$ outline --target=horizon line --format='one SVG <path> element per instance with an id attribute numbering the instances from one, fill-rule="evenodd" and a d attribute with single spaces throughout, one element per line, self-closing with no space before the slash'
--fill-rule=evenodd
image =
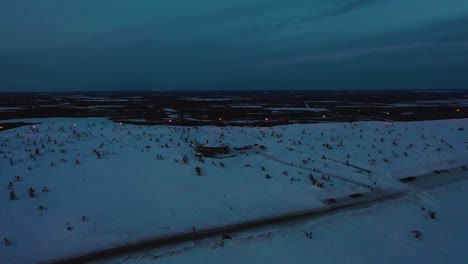
<path id="1" fill-rule="evenodd" d="M 408 91 L 431 92 L 450 92 L 467 91 L 468 93 L 468 88 L 464 89 L 433 89 L 413 88 L 409 89 L 404 89 L 337 89 L 332 89 L 334 90 L 326 89 L 321 90 L 319 89 L 310 90 L 308 89 L 295 89 L 291 90 L 283 89 L 260 89 L 256 90 L 244 89 L 240 90 L 234 89 L 230 90 L 226 89 L 214 90 L 143 90 L 85 90 L 61 91 L 0 91 L 0 94 L 62 94 L 85 93 L 231 93 L 241 93 L 246 92 L 251 93 L 274 92 L 328 92 L 332 93 L 341 92 L 400 92 Z"/>

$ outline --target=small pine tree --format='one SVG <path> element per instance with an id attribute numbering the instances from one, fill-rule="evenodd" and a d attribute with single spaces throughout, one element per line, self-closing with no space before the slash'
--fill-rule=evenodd
<path id="1" fill-rule="evenodd" d="M 11 246 L 13 244 L 9 239 L 5 238 L 4 239 L 4 245 L 7 247 Z"/>
<path id="2" fill-rule="evenodd" d="M 16 194 L 13 189 L 11 192 L 10 190 L 10 200 L 16 200 L 17 198 Z"/>
<path id="3" fill-rule="evenodd" d="M 35 191 L 32 187 L 28 189 L 28 192 L 29 198 L 34 198 L 35 196 Z"/>
<path id="4" fill-rule="evenodd" d="M 418 230 L 413 230 L 412 233 L 413 234 L 415 238 L 420 239 L 422 239 L 422 233 Z"/>
<path id="5" fill-rule="evenodd" d="M 428 214 L 431 219 L 436 219 L 436 212 L 435 212 L 431 210 L 430 211 L 429 209 Z"/>
<path id="6" fill-rule="evenodd" d="M 197 166 L 195 169 L 196 172 L 199 177 L 200 175 L 201 177 L 202 173 L 201 167 Z"/>
<path id="7" fill-rule="evenodd" d="M 93 151 L 95 154 L 97 158 L 97 159 L 101 159 L 102 157 L 101 153 L 95 149 L 93 149 Z"/>

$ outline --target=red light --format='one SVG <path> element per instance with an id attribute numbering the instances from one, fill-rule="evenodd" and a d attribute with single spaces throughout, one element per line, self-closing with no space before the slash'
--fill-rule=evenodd
<path id="1" fill-rule="evenodd" d="M 265 121 L 269 121 L 269 118 L 265 118 Z"/>
<path id="2" fill-rule="evenodd" d="M 172 120 L 170 118 L 169 123 L 172 123 Z"/>

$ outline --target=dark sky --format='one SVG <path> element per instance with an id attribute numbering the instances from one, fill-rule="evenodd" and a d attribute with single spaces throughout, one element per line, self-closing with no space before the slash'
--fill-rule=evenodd
<path id="1" fill-rule="evenodd" d="M 83 0 L 75 1 L 53 0 L 1 0 L 0 5 L 0 92 L 11 91 L 156 90 L 312 89 L 468 89 L 468 0 L 166 0 Z"/>

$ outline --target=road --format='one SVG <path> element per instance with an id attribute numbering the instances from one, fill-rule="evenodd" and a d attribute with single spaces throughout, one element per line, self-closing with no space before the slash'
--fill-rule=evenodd
<path id="1" fill-rule="evenodd" d="M 338 179 L 342 181 L 354 184 L 368 189 L 372 191 L 373 190 L 377 189 L 377 187 L 376 186 L 372 186 L 368 184 L 354 180 L 350 179 L 337 175 L 327 172 L 321 170 L 319 173 L 329 177 Z M 305 166 L 292 164 L 277 158 L 274 156 L 267 153 L 263 153 L 259 152 L 258 154 L 264 157 L 269 160 L 288 166 L 311 172 L 315 171 L 311 168 Z"/>
<path id="2" fill-rule="evenodd" d="M 76 256 L 48 261 L 47 263 L 62 264 L 87 262 L 130 253 L 152 248 L 210 237 L 217 236 L 228 233 L 238 232 L 259 227 L 307 218 L 314 218 L 323 216 L 342 211 L 371 206 L 376 203 L 399 198 L 406 195 L 410 195 L 421 190 L 425 190 L 461 181 L 468 180 L 468 171 L 459 171 L 456 167 L 443 174 L 428 174 L 420 176 L 415 180 L 406 184 L 407 188 L 390 191 L 377 190 L 366 193 L 362 196 L 357 198 L 353 198 L 346 196 L 337 198 L 335 203 L 318 208 L 314 208 L 307 210 L 274 216 L 245 221 L 237 224 L 212 228 L 193 232 L 184 233 L 163 237 L 155 237 L 129 243 L 108 248 L 99 249 Z"/>

